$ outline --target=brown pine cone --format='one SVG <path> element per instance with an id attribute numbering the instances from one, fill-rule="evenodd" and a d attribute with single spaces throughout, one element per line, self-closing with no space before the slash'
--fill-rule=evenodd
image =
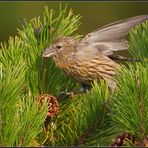
<path id="1" fill-rule="evenodd" d="M 132 145 L 138 146 L 139 145 L 139 141 L 133 136 L 126 132 L 123 133 L 117 136 L 117 138 L 112 140 L 112 142 L 110 146 L 110 147 L 114 147 L 125 146 L 125 142 L 128 141 L 132 141 L 130 142 L 134 144 Z"/>
<path id="2" fill-rule="evenodd" d="M 39 100 L 41 104 L 42 105 L 45 100 L 46 97 L 49 102 L 48 101 L 48 105 L 49 109 L 47 115 L 49 117 L 54 117 L 58 114 L 59 110 L 59 106 L 58 102 L 54 96 L 47 94 L 43 94 L 39 96 Z"/>

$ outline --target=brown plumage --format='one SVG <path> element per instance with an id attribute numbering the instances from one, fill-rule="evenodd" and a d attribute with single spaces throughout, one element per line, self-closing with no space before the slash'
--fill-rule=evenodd
<path id="1" fill-rule="evenodd" d="M 125 37 L 128 33 L 129 30 L 136 25 L 147 20 L 148 20 L 148 15 L 141 15 L 143 16 L 139 16 L 133 17 L 113 23 L 112 23 L 101 28 L 86 35 L 83 39 L 79 40 L 76 39 L 72 37 L 60 37 L 56 39 L 50 47 L 46 49 L 42 55 L 44 57 L 52 57 L 55 62 L 57 66 L 65 71 L 67 75 L 71 76 L 79 82 L 86 85 L 90 86 L 90 83 L 94 81 L 95 80 L 100 81 L 100 79 L 108 80 L 109 82 L 109 87 L 114 90 L 115 84 L 113 79 L 119 67 L 119 65 L 111 59 L 112 56 L 114 51 L 123 50 L 129 49 L 128 48 L 128 47 Z"/>

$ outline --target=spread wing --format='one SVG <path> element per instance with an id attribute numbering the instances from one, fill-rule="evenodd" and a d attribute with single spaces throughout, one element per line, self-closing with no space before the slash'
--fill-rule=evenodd
<path id="1" fill-rule="evenodd" d="M 128 33 L 130 29 L 139 24 L 145 21 L 146 20 L 148 20 L 148 15 L 140 15 L 142 16 L 137 16 L 129 18 L 112 23 L 94 31 L 88 34 L 81 40 L 81 44 L 84 45 L 84 44 L 87 45 L 92 46 L 92 47 L 97 49 L 100 52 L 105 55 L 109 55 L 113 54 L 113 51 L 124 50 L 128 48 L 128 46 L 126 42 L 125 37 Z"/>

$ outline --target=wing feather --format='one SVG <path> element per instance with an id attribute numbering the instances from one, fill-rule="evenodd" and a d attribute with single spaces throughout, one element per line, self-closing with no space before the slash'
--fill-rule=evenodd
<path id="1" fill-rule="evenodd" d="M 128 46 L 126 42 L 125 37 L 128 33 L 130 29 L 139 24 L 145 21 L 146 20 L 148 20 L 148 15 L 140 15 L 142 16 L 137 16 L 129 18 L 115 22 L 111 23 L 110 24 L 100 28 L 88 34 L 82 39 L 80 43 L 84 45 L 88 45 L 98 49 L 100 52 L 106 55 L 109 55 L 113 53 L 113 51 L 123 50 L 127 49 Z"/>

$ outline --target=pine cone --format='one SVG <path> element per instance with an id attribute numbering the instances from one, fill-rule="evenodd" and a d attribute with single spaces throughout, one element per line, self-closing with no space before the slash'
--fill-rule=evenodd
<path id="1" fill-rule="evenodd" d="M 111 147 L 124 146 L 125 146 L 125 142 L 129 140 L 130 141 L 136 146 L 140 145 L 139 144 L 139 141 L 133 136 L 126 132 L 124 133 L 123 133 L 117 136 L 117 138 L 112 140 L 112 142 L 110 146 Z"/>
<path id="2" fill-rule="evenodd" d="M 54 117 L 58 114 L 59 110 L 59 105 L 57 100 L 54 96 L 47 94 L 43 94 L 39 96 L 39 100 L 41 104 L 41 106 L 47 97 L 48 102 L 49 100 L 48 105 L 49 109 L 47 115 L 49 117 Z"/>
<path id="3" fill-rule="evenodd" d="M 147 138 L 146 136 L 138 146 L 143 147 L 148 147 L 148 135 Z"/>

